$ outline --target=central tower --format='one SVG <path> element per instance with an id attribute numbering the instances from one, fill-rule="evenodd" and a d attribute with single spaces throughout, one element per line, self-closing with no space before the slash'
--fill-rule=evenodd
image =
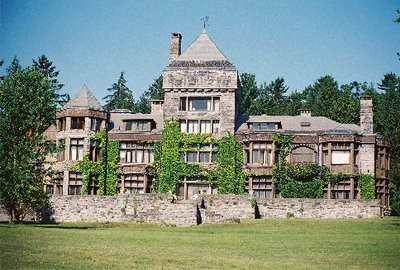
<path id="1" fill-rule="evenodd" d="M 163 88 L 165 93 L 164 102 L 164 116 L 166 120 L 171 119 L 178 119 L 181 124 L 181 132 L 186 133 L 211 133 L 218 137 L 222 137 L 226 132 L 235 133 L 235 122 L 239 107 L 238 102 L 239 81 L 236 67 L 232 63 L 231 64 L 204 30 L 192 44 L 180 55 L 181 35 L 177 33 L 172 33 L 170 62 L 163 73 Z"/>

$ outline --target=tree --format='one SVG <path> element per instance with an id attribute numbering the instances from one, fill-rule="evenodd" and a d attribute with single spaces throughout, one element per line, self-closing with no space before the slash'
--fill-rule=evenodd
<path id="1" fill-rule="evenodd" d="M 124 77 L 124 72 L 121 72 L 117 82 L 112 85 L 113 86 L 109 88 L 106 90 L 112 93 L 102 99 L 106 100 L 106 104 L 104 107 L 107 111 L 111 111 L 117 109 L 126 109 L 132 111 L 134 110 L 134 101 L 132 91 L 126 86 L 126 82 L 127 82 Z"/>
<path id="2" fill-rule="evenodd" d="M 376 132 L 382 135 L 389 146 L 391 160 L 390 177 L 391 181 L 390 185 L 391 199 L 390 201 L 392 209 L 400 215 L 400 190 L 399 186 L 400 182 L 400 109 L 400 77 L 393 73 L 385 74 L 381 82 L 378 86 L 382 93 L 376 96 L 376 112 L 374 115 L 374 127 Z"/>
<path id="3" fill-rule="evenodd" d="M 303 106 L 304 97 L 302 93 L 301 92 L 293 91 L 287 98 L 286 102 L 285 115 L 291 115 L 293 116 L 298 115 Z"/>
<path id="4" fill-rule="evenodd" d="M 268 115 L 285 115 L 287 98 L 285 95 L 289 88 L 285 85 L 283 77 L 279 77 L 268 84 L 265 82 L 261 84 L 258 88 L 257 92 L 257 96 L 254 101 L 253 101 L 249 110 L 250 114 L 255 115 L 267 114 Z"/>
<path id="5" fill-rule="evenodd" d="M 19 60 L 16 55 L 15 57 L 14 55 L 14 57 L 10 65 L 6 70 L 8 74 L 11 74 L 21 69 L 22 68 L 20 64 Z"/>
<path id="6" fill-rule="evenodd" d="M 253 103 L 257 96 L 258 92 L 257 84 L 256 79 L 254 74 L 246 73 L 242 73 L 241 75 L 240 73 L 241 89 L 241 95 L 242 93 L 241 102 L 241 113 L 243 114 L 250 115 L 250 109 Z"/>
<path id="7" fill-rule="evenodd" d="M 162 75 L 155 79 L 154 81 L 149 87 L 140 97 L 138 101 L 135 105 L 135 112 L 143 113 L 147 113 L 146 114 L 151 112 L 151 108 L 150 101 L 153 100 L 163 100 L 164 98 L 164 92 L 162 86 L 163 82 L 163 78 Z"/>
<path id="8" fill-rule="evenodd" d="M 4 79 L 0 83 L 0 193 L 1 203 L 8 210 L 11 220 L 21 221 L 27 213 L 35 211 L 46 203 L 46 195 L 43 188 L 44 180 L 47 174 L 44 168 L 46 156 L 54 151 L 54 145 L 46 142 L 43 133 L 54 120 L 56 109 L 56 93 L 48 79 L 34 67 L 22 68 L 14 60 Z"/>
<path id="9" fill-rule="evenodd" d="M 56 97 L 57 102 L 61 107 L 67 103 L 70 99 L 70 98 L 69 94 L 58 94 L 58 93 L 64 85 L 58 82 L 57 77 L 59 75 L 59 71 L 56 71 L 56 68 L 50 60 L 44 55 L 41 56 L 37 58 L 39 59 L 36 62 L 33 58 L 33 67 L 38 69 L 41 73 L 49 79 L 51 86 L 51 87 L 57 94 L 57 99 Z"/>

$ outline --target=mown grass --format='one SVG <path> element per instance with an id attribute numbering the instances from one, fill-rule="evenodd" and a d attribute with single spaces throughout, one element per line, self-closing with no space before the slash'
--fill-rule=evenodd
<path id="1" fill-rule="evenodd" d="M 188 228 L 163 227 L 146 224 L 102 224 L 68 223 L 49 225 L 28 224 L 22 225 L 0 223 L 0 269 L 400 269 L 400 218 L 392 218 L 353 220 L 302 220 L 298 219 L 276 220 L 251 220 L 236 224 L 226 224 L 204 225 Z"/>

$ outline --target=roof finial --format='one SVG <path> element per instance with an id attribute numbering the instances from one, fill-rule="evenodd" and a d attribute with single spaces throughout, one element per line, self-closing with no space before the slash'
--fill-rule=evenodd
<path id="1" fill-rule="evenodd" d="M 207 31 L 206 30 L 206 27 L 210 25 L 207 23 L 209 19 L 209 16 L 205 16 L 205 17 L 200 20 L 203 22 L 203 32 Z"/>

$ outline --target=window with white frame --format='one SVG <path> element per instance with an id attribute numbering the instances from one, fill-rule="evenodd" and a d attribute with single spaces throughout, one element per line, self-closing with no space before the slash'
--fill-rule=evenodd
<path id="1" fill-rule="evenodd" d="M 84 152 L 84 139 L 82 138 L 71 138 L 70 141 L 70 160 L 83 160 Z"/>
<path id="2" fill-rule="evenodd" d="M 219 133 L 219 120 L 186 120 L 182 119 L 184 120 L 180 120 L 180 129 L 182 133 L 192 133 L 196 134 L 201 133 L 207 134 L 207 133 L 211 134 L 212 133 Z"/>
<path id="3" fill-rule="evenodd" d="M 254 164 L 268 165 L 272 165 L 272 143 L 261 142 L 259 143 L 253 143 L 252 157 L 253 163 Z"/>
<path id="4" fill-rule="evenodd" d="M 131 163 L 148 164 L 153 162 L 154 160 L 154 154 L 152 149 L 152 145 L 148 144 L 142 144 L 131 142 L 122 142 L 120 146 L 120 162 L 123 163 Z"/>
<path id="5" fill-rule="evenodd" d="M 219 111 L 220 109 L 220 97 L 181 97 L 179 103 L 179 110 L 182 111 Z"/>

